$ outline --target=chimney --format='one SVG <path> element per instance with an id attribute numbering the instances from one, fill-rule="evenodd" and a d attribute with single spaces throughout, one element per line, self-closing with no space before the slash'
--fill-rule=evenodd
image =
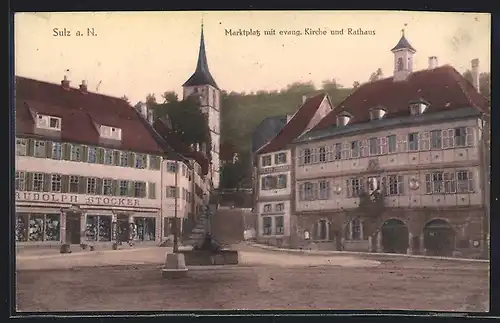
<path id="1" fill-rule="evenodd" d="M 70 88 L 70 82 L 67 77 L 68 76 L 64 75 L 64 79 L 61 81 L 61 85 L 64 89 L 69 90 Z"/>
<path id="2" fill-rule="evenodd" d="M 438 60 L 436 56 L 430 56 L 429 58 L 428 69 L 434 69 L 438 67 Z"/>
<path id="3" fill-rule="evenodd" d="M 471 69 L 472 83 L 478 92 L 479 90 L 479 75 L 480 77 L 479 68 L 479 59 L 476 58 L 471 61 Z"/>
<path id="4" fill-rule="evenodd" d="M 305 103 L 307 99 L 307 95 L 303 95 L 302 98 L 302 104 L 304 104 Z"/>
<path id="5" fill-rule="evenodd" d="M 86 81 L 84 80 L 82 80 L 82 82 L 79 87 L 82 93 L 86 93 L 88 92 L 87 85 Z"/>

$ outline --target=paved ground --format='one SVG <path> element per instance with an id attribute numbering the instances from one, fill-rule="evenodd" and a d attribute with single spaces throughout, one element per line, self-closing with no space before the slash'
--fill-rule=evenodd
<path id="1" fill-rule="evenodd" d="M 17 256 L 17 305 L 19 311 L 96 311 L 206 309 L 389 309 L 467 311 L 487 311 L 489 288 L 489 264 L 385 256 L 381 257 L 297 255 L 261 250 L 248 246 L 239 246 L 241 265 L 225 267 L 190 268 L 189 277 L 177 280 L 166 280 L 161 278 L 160 270 L 167 248 L 149 248 L 115 251 L 88 252 L 65 255 L 58 254 L 38 256 L 27 254 Z"/>

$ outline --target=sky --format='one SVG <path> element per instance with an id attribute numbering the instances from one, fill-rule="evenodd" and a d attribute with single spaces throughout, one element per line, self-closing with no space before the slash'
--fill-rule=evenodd
<path id="1" fill-rule="evenodd" d="M 195 70 L 200 40 L 200 25 L 203 18 L 206 49 L 210 71 L 221 89 L 230 92 L 255 92 L 259 90 L 279 90 L 294 82 L 313 82 L 319 88 L 324 79 L 333 79 L 348 88 L 356 81 L 363 83 L 380 67 L 386 77 L 392 75 L 394 67 L 393 56 L 390 50 L 399 41 L 403 27 L 406 37 L 416 50 L 413 66 L 415 70 L 428 68 L 428 56 L 437 56 L 439 65 L 450 64 L 462 73 L 470 67 L 470 61 L 475 58 L 480 59 L 480 71 L 490 71 L 491 18 L 489 14 L 469 13 L 447 13 L 362 11 L 179 11 L 175 12 L 110 12 L 88 13 L 17 13 L 14 20 L 15 74 L 58 84 L 66 73 L 74 87 L 86 79 L 90 91 L 121 97 L 125 94 L 132 103 L 145 100 L 148 93 L 154 93 L 159 100 L 165 91 L 182 92 L 182 85 Z M 369 35 L 348 35 L 348 27 L 353 30 L 374 31 Z M 306 35 L 306 29 L 326 31 L 328 35 Z M 71 31 L 68 36 L 54 36 L 54 29 Z M 242 29 L 252 35 L 228 35 L 229 30 L 236 31 Z M 301 31 L 301 35 L 279 35 L 279 31 Z M 264 30 L 276 30 L 276 35 L 264 35 Z M 330 30 L 343 31 L 343 35 L 331 35 Z M 94 35 L 86 35 L 89 28 L 94 30 Z M 77 36 L 76 31 L 80 31 L 85 35 Z M 254 35 L 258 29 L 260 36 Z"/>

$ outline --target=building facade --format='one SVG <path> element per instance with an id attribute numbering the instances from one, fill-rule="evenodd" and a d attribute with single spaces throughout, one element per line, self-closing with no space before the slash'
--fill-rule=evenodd
<path id="1" fill-rule="evenodd" d="M 438 255 L 467 254 L 479 253 L 485 246 L 486 188 L 485 130 L 484 121 L 489 115 L 489 103 L 472 84 L 467 81 L 452 66 L 438 66 L 436 57 L 430 57 L 428 70 L 413 71 L 412 63 L 415 50 L 403 35 L 393 50 L 395 71 L 393 77 L 363 84 L 312 129 L 293 142 L 293 153 L 298 157 L 294 166 L 295 180 L 295 207 L 293 215 L 297 222 L 297 229 L 291 233 L 304 243 L 322 249 L 369 251 Z M 473 60 L 473 74 L 478 78 L 477 60 Z"/>
<path id="2" fill-rule="evenodd" d="M 209 126 L 212 145 L 211 150 L 211 159 L 210 174 L 214 188 L 218 188 L 220 180 L 220 145 L 221 121 L 220 108 L 221 92 L 217 84 L 209 71 L 206 54 L 203 29 L 203 24 L 201 30 L 201 35 L 198 59 L 196 69 L 192 76 L 183 84 L 183 97 L 186 98 L 194 95 L 198 97 L 202 111 L 207 115 Z"/>
<path id="3" fill-rule="evenodd" d="M 297 111 L 288 121 L 279 133 L 256 152 L 257 167 L 255 186 L 256 203 L 255 210 L 257 217 L 257 240 L 266 243 L 280 245 L 286 245 L 291 244 L 292 213 L 294 197 L 293 190 L 294 184 L 293 162 L 294 156 L 293 151 L 287 147 L 288 143 L 316 125 L 321 119 L 333 109 L 327 94 L 319 94 L 308 99 L 304 97 L 301 107 Z"/>

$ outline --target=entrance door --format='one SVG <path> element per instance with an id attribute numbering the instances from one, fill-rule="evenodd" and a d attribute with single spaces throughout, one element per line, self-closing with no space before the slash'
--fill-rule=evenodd
<path id="1" fill-rule="evenodd" d="M 81 230 L 80 221 L 81 215 L 76 213 L 68 213 L 66 216 L 66 243 L 71 244 L 80 244 L 80 240 Z"/>
<path id="2" fill-rule="evenodd" d="M 384 252 L 393 253 L 406 253 L 408 246 L 408 230 L 406 226 L 402 221 L 395 219 L 391 219 L 383 223 L 382 230 L 382 244 Z"/>
<path id="3" fill-rule="evenodd" d="M 129 219 L 128 215 L 118 215 L 117 220 L 117 241 L 120 242 L 128 242 L 130 239 L 130 228 Z"/>

